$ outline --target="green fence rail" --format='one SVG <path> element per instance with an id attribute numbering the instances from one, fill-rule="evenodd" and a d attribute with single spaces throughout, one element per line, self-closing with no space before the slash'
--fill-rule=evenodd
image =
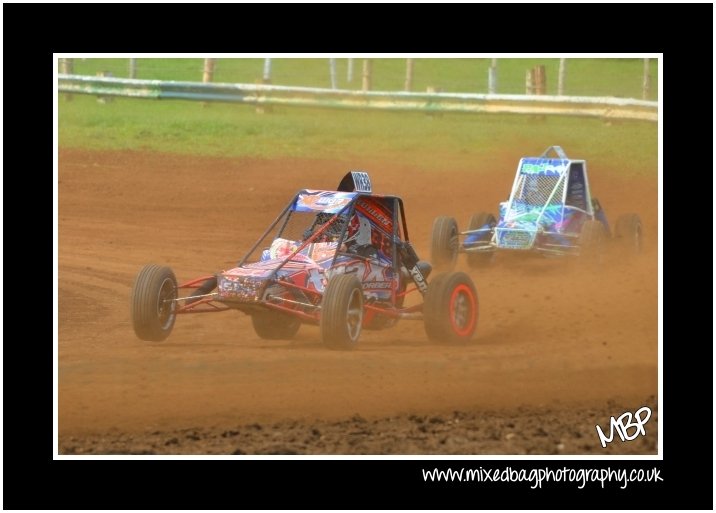
<path id="1" fill-rule="evenodd" d="M 490 113 L 503 114 L 584 116 L 620 120 L 637 120 L 654 122 L 658 121 L 658 102 L 609 97 L 583 97 L 540 95 L 517 95 L 454 93 L 432 93 L 360 91 L 253 84 L 208 83 L 128 79 L 58 74 L 58 92 L 65 93 L 150 99 L 163 99 L 241 103 L 255 105 L 277 105 L 328 108 L 393 110 L 398 111 L 420 111 L 428 113 Z"/>

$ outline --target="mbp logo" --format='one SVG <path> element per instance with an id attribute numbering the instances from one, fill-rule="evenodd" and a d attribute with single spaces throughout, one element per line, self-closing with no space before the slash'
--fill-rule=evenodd
<path id="1" fill-rule="evenodd" d="M 637 411 L 633 416 L 631 412 L 626 412 L 617 418 L 611 417 L 610 422 L 610 436 L 607 438 L 599 425 L 595 426 L 599 436 L 602 447 L 606 448 L 607 443 L 613 442 L 615 429 L 622 441 L 629 441 L 633 440 L 640 435 L 647 435 L 643 426 L 647 423 L 651 416 L 651 409 L 645 406 Z M 631 427 L 635 430 L 632 434 L 628 433 Z"/>

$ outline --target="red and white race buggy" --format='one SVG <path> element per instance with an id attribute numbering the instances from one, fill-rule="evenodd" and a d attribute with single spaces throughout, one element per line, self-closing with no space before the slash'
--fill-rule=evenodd
<path id="1" fill-rule="evenodd" d="M 431 270 L 430 264 L 419 259 L 409 241 L 402 199 L 395 196 L 373 194 L 370 178 L 366 172 L 351 171 L 342 179 L 337 191 L 300 190 L 235 268 L 209 276 L 203 276 L 178 285 L 173 271 L 168 267 L 151 264 L 144 267 L 136 277 L 131 294 L 131 318 L 135 333 L 141 340 L 158 341 L 166 339 L 173 329 L 178 314 L 238 310 L 250 315 L 256 334 L 263 339 L 292 339 L 302 323 L 319 325 L 323 342 L 331 348 L 348 349 L 356 346 L 362 329 L 380 329 L 392 326 L 400 319 L 423 320 L 429 340 L 448 342 L 468 341 L 472 336 L 478 321 L 478 298 L 475 286 L 469 276 L 461 272 L 442 273 L 427 280 Z M 422 296 L 423 302 L 406 307 L 406 296 L 415 290 Z"/>

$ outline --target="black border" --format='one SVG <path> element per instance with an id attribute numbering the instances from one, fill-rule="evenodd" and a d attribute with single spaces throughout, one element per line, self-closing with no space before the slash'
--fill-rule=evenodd
<path id="1" fill-rule="evenodd" d="M 705 148 L 712 148 L 712 122 L 700 128 L 701 119 L 713 116 L 694 114 L 687 106 L 714 88 L 699 71 L 705 62 L 712 62 L 713 5 L 621 4 L 439 4 L 312 4 L 231 5 L 153 4 L 4 4 L 4 215 L 4 229 L 9 241 L 4 257 L 5 303 L 3 464 L 4 509 L 401 509 L 666 509 L 712 509 L 712 474 L 697 469 L 714 451 L 705 449 L 712 432 L 712 415 L 685 407 L 685 398 L 697 397 L 698 404 L 713 404 L 712 342 L 681 334 L 686 325 L 698 334 L 700 319 L 712 317 L 686 296 L 704 280 L 694 273 L 708 240 L 697 220 L 712 218 L 712 212 L 693 212 L 704 206 L 677 207 L 693 195 L 693 181 L 681 179 L 706 159 L 700 179 L 713 178 Z M 51 114 L 53 52 L 271 52 L 296 52 L 635 52 L 663 53 L 664 213 L 664 461 L 426 461 L 404 460 L 376 461 L 52 461 L 52 293 L 47 274 L 51 240 L 48 225 L 50 202 L 49 180 L 36 180 L 37 172 L 48 173 L 53 161 Z M 563 467 L 660 468 L 664 481 L 658 484 L 630 484 L 626 491 L 616 487 L 577 489 L 573 484 L 544 487 L 425 483 L 420 469 L 478 465 L 514 468 Z M 685 254 L 683 240 L 699 241 L 697 247 Z M 689 30 L 687 39 L 676 35 L 675 25 Z M 295 20 L 314 20 L 311 28 Z"/>

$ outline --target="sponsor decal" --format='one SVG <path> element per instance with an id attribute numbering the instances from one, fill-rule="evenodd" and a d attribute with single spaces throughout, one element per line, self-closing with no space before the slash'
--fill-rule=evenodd
<path id="1" fill-rule="evenodd" d="M 269 267 L 264 265 L 260 266 L 254 263 L 251 267 L 239 267 L 226 271 L 222 274 L 228 278 L 231 277 L 240 277 L 244 276 L 253 277 L 263 277 L 267 276 L 272 268 L 275 267 L 275 264 Z"/>
<path id="2" fill-rule="evenodd" d="M 352 171 L 351 174 L 353 179 L 355 191 L 357 192 L 372 193 L 372 186 L 370 178 L 367 172 L 357 171 Z"/>
<path id="3" fill-rule="evenodd" d="M 548 159 L 523 159 L 520 172 L 524 174 L 533 174 L 558 175 L 565 169 L 568 163 L 568 160 Z"/>
<path id="4" fill-rule="evenodd" d="M 327 259 L 333 258 L 335 254 L 337 247 L 337 242 L 327 242 L 323 243 L 314 243 L 310 245 L 309 254 L 312 259 L 317 262 L 321 262 Z"/>
<path id="5" fill-rule="evenodd" d="M 392 281 L 381 281 L 379 282 L 364 282 L 363 285 L 363 289 L 391 289 L 392 285 Z"/>
<path id="6" fill-rule="evenodd" d="M 378 265 L 373 265 L 368 261 L 362 261 L 354 260 L 354 261 L 343 263 L 335 267 L 329 271 L 331 276 L 335 274 L 354 273 L 363 284 L 365 289 L 367 284 L 371 284 L 370 288 L 389 288 L 392 281 L 392 269 Z M 378 283 L 387 283 L 387 287 L 376 285 Z"/>
<path id="7" fill-rule="evenodd" d="M 393 230 L 393 222 L 391 213 L 374 202 L 370 202 L 365 199 L 361 199 L 356 203 L 356 207 L 361 213 L 367 217 L 377 226 L 389 234 L 391 234 Z"/>
<path id="8" fill-rule="evenodd" d="M 297 208 L 301 208 L 315 211 L 331 211 L 336 212 L 352 201 L 352 196 L 345 193 L 337 192 L 322 191 L 320 192 L 308 192 L 300 194 L 297 203 Z"/>

